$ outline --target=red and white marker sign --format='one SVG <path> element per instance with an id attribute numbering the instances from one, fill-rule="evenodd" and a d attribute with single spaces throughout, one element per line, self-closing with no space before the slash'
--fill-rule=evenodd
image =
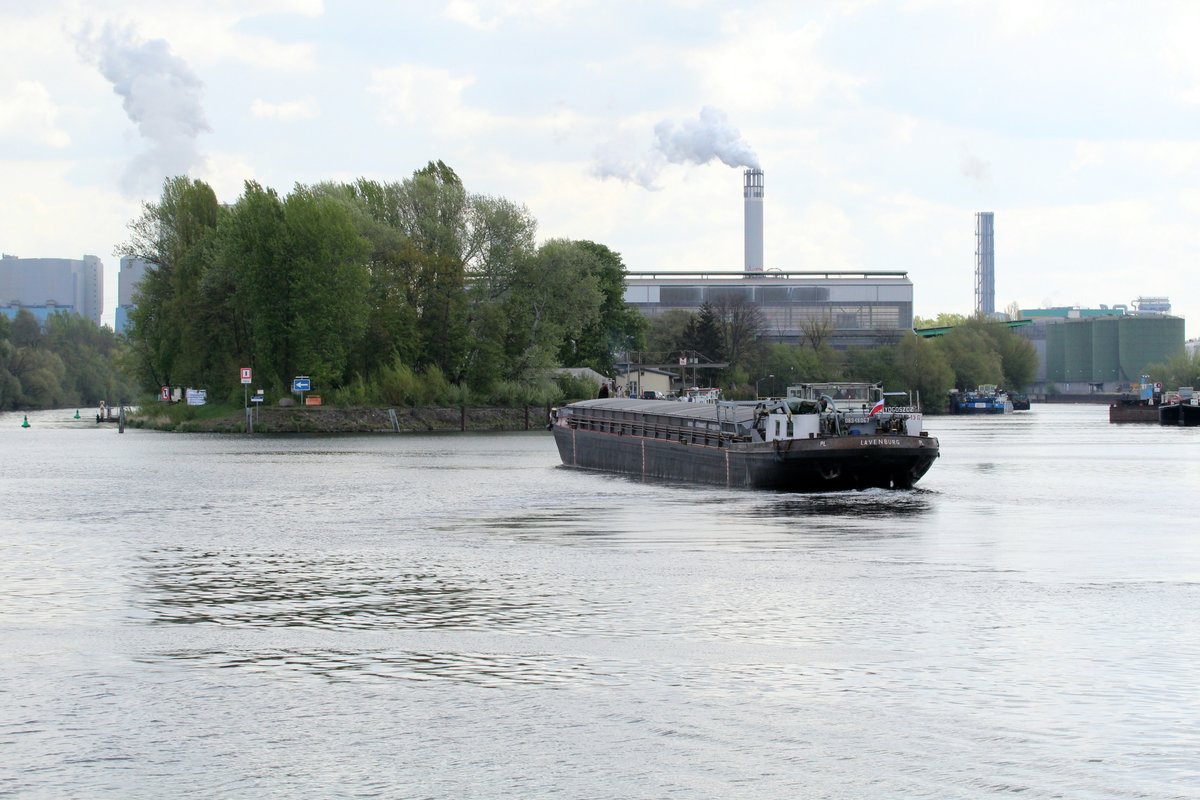
<path id="1" fill-rule="evenodd" d="M 242 384 L 248 384 L 252 383 L 252 368 L 241 368 L 240 372 Z"/>

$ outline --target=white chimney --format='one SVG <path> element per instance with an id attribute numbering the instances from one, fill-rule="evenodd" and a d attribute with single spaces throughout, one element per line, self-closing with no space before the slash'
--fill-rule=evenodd
<path id="1" fill-rule="evenodd" d="M 764 268 L 763 217 L 764 173 L 760 168 L 745 169 L 744 178 L 744 196 L 745 218 L 744 244 L 745 250 L 745 269 L 747 273 L 762 272 Z"/>

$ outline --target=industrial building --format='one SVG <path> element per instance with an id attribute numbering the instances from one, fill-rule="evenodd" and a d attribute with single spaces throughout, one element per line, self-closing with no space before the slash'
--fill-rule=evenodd
<path id="1" fill-rule="evenodd" d="M 1017 329 L 1017 333 L 1034 344 L 1039 356 L 1039 366 L 1032 391 L 1036 394 L 1057 393 L 1070 394 L 1113 393 L 1121 391 L 1123 386 L 1140 381 L 1150 364 L 1162 363 L 1184 351 L 1184 319 L 1159 311 L 1149 311 L 1151 307 L 1169 311 L 1171 304 L 1164 298 L 1153 298 L 1153 302 L 1088 309 L 1075 308 L 1021 309 L 1021 316 L 1034 324 Z"/>
<path id="2" fill-rule="evenodd" d="M 121 258 L 118 276 L 118 303 L 116 308 L 114 330 L 118 333 L 124 333 L 128 325 L 129 313 L 135 306 L 135 291 L 145 274 L 153 265 L 141 259 L 127 256 Z"/>
<path id="3" fill-rule="evenodd" d="M 76 313 L 100 324 L 103 307 L 103 263 L 97 256 L 84 255 L 82 259 L 40 258 L 22 258 L 4 253 L 0 258 L 0 312 L 13 319 L 22 308 L 29 311 L 43 324 L 49 315 L 60 312 Z"/>
<path id="4" fill-rule="evenodd" d="M 745 259 L 744 270 L 715 270 L 688 272 L 627 272 L 625 302 L 649 318 L 676 309 L 697 313 L 706 302 L 717 308 L 735 304 L 753 304 L 762 313 L 766 335 L 776 341 L 795 344 L 804 341 L 806 328 L 815 325 L 828 329 L 826 341 L 833 347 L 870 346 L 893 343 L 904 333 L 912 330 L 913 286 L 905 271 L 787 271 L 764 267 L 763 227 L 764 173 L 759 168 L 744 171 Z"/>

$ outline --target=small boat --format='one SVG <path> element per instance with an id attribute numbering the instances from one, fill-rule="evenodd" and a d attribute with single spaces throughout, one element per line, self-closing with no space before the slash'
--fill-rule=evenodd
<path id="1" fill-rule="evenodd" d="M 956 389 L 951 391 L 949 397 L 949 414 L 999 414 L 1010 413 L 1014 410 L 1014 406 L 1007 392 L 1003 391 L 993 384 L 982 384 L 975 389 L 961 392 Z"/>
<path id="2" fill-rule="evenodd" d="M 1009 393 L 1010 400 L 1014 411 L 1025 411 L 1030 410 L 1031 406 L 1030 400 L 1027 394 L 1023 393 Z"/>
<path id="3" fill-rule="evenodd" d="M 595 399 L 576 402 L 559 408 L 551 425 L 562 463 L 567 467 L 604 471 L 657 480 L 791 491 L 820 491 L 870 488 L 911 488 L 927 471 L 939 455 L 938 440 L 923 429 L 923 414 L 907 392 L 884 393 L 879 384 L 846 383 L 838 384 L 804 384 L 789 388 L 787 397 L 752 401 L 723 401 L 711 390 L 688 400 Z"/>

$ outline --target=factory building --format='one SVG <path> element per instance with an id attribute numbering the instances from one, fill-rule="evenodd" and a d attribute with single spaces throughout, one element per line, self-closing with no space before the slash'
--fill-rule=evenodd
<path id="1" fill-rule="evenodd" d="M 65 312 L 78 314 L 100 324 L 103 307 L 103 263 L 97 256 L 85 255 L 81 259 L 43 258 L 22 258 L 4 253 L 0 259 L 0 312 L 13 319 L 21 309 L 27 309 L 43 324 L 52 313 Z"/>
<path id="2" fill-rule="evenodd" d="M 715 270 L 688 272 L 627 272 L 625 302 L 649 318 L 677 309 L 695 313 L 706 303 L 718 308 L 750 303 L 761 312 L 765 334 L 775 341 L 794 344 L 804 341 L 806 327 L 818 326 L 828 330 L 827 342 L 837 348 L 895 343 L 901 334 L 912 330 L 913 286 L 905 271 L 788 271 L 764 267 L 763 235 L 764 172 L 758 168 L 744 171 L 745 259 L 744 270 Z"/>
<path id="3" fill-rule="evenodd" d="M 1162 363 L 1184 351 L 1184 320 L 1135 302 L 1132 309 L 1125 305 L 1092 309 L 1071 308 L 1021 309 L 1022 318 L 1032 320 L 1034 324 L 1014 330 L 1034 344 L 1039 356 L 1039 367 L 1032 390 L 1037 394 L 1056 392 L 1066 394 L 1112 393 L 1121 391 L 1123 386 L 1138 382 L 1151 364 Z M 1156 297 L 1154 307 L 1170 309 L 1169 301 Z"/>

